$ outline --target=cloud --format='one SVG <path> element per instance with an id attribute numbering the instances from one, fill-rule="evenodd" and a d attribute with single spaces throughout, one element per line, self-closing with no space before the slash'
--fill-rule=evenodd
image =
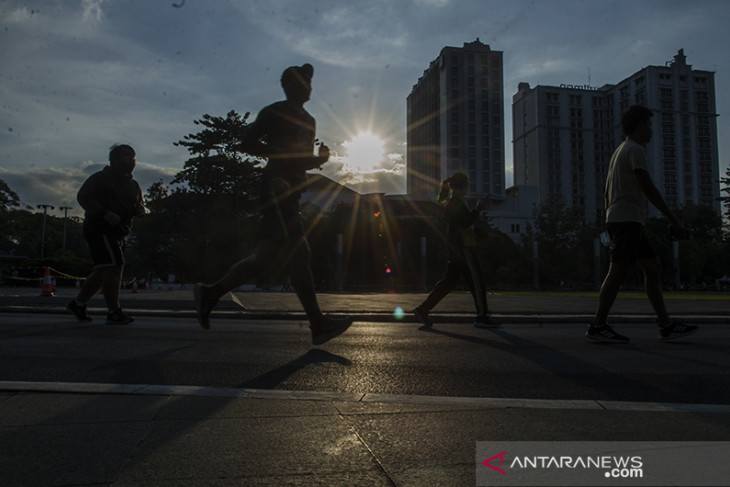
<path id="1" fill-rule="evenodd" d="M 402 154 L 392 153 L 385 156 L 379 165 L 371 171 L 363 172 L 356 169 L 349 165 L 343 157 L 338 158 L 334 157 L 322 167 L 322 174 L 350 188 L 363 194 L 371 193 L 404 194 L 406 189 L 406 165 Z"/>
<path id="2" fill-rule="evenodd" d="M 22 205 L 31 207 L 35 209 L 39 204 L 50 204 L 57 208 L 61 206 L 70 206 L 74 208 L 68 214 L 80 216 L 84 213 L 76 201 L 76 195 L 83 182 L 92 174 L 100 170 L 105 166 L 106 162 L 87 161 L 71 168 L 45 168 L 7 169 L 0 167 L 0 179 L 5 180 L 9 187 L 19 195 Z M 144 193 L 151 184 L 160 180 L 169 183 L 178 170 L 158 167 L 152 165 L 138 162 L 134 175 Z"/>
<path id="3" fill-rule="evenodd" d="M 104 0 L 82 0 L 82 8 L 83 10 L 82 17 L 84 21 L 97 21 L 101 20 L 102 14 L 102 5 L 104 2 Z"/>

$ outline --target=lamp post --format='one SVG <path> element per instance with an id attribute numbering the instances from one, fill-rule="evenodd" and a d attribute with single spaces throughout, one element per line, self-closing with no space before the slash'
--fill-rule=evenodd
<path id="1" fill-rule="evenodd" d="M 45 258 L 44 257 L 45 238 L 46 230 L 46 218 L 48 209 L 54 210 L 55 206 L 49 205 L 40 204 L 36 207 L 40 209 L 42 208 L 44 211 L 42 223 L 42 230 L 41 253 L 41 259 Z"/>
<path id="2" fill-rule="evenodd" d="M 58 208 L 64 211 L 64 223 L 63 244 L 63 251 L 65 252 L 66 248 L 67 232 L 67 228 L 68 210 L 72 210 L 72 207 L 66 206 L 62 206 Z"/>

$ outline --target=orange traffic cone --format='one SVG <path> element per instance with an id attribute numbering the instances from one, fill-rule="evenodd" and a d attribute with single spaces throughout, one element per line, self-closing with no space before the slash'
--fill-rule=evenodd
<path id="1" fill-rule="evenodd" d="M 138 284 L 136 278 L 133 282 L 132 289 L 132 293 L 138 293 Z"/>
<path id="2" fill-rule="evenodd" d="M 43 281 L 42 290 L 41 296 L 53 296 L 53 291 L 52 284 L 49 267 L 46 267 L 45 269 Z"/>

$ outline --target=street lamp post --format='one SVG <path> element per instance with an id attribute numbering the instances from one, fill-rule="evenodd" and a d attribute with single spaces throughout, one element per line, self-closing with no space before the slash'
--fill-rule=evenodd
<path id="1" fill-rule="evenodd" d="M 46 230 L 46 218 L 48 209 L 54 210 L 55 206 L 49 205 L 40 204 L 36 207 L 40 209 L 42 208 L 44 211 L 42 223 L 42 230 L 41 253 L 41 259 L 45 258 L 44 257 L 45 238 Z"/>
<path id="2" fill-rule="evenodd" d="M 58 208 L 64 211 L 64 223 L 63 244 L 63 251 L 65 252 L 66 249 L 67 231 L 68 210 L 72 210 L 72 207 L 66 206 L 62 206 Z"/>

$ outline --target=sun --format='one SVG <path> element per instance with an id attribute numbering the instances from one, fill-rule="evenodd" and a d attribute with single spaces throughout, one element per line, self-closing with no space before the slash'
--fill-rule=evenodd
<path id="1" fill-rule="evenodd" d="M 376 166 L 380 164 L 385 155 L 385 150 L 384 143 L 382 139 L 370 132 L 360 132 L 349 141 L 345 141 L 343 144 L 347 152 L 344 158 L 349 165 L 361 172 L 366 172 L 373 171 Z"/>

